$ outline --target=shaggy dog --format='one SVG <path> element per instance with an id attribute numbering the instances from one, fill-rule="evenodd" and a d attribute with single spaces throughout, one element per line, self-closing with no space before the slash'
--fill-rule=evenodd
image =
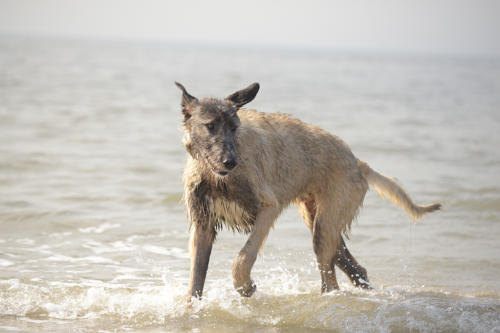
<path id="1" fill-rule="evenodd" d="M 290 203 L 295 202 L 312 236 L 313 247 L 321 277 L 321 288 L 322 294 L 338 288 L 335 272 L 335 265 L 342 269 L 356 286 L 369 288 L 366 271 L 352 256 L 346 247 L 341 234 L 347 234 L 363 202 L 365 194 L 370 187 L 402 208 L 414 219 L 439 209 L 441 204 L 422 206 L 415 204 L 401 186 L 393 180 L 375 171 L 365 162 L 355 157 L 346 143 L 336 136 L 285 114 L 267 114 L 240 108 L 255 98 L 260 86 L 255 83 L 222 99 L 208 98 L 198 99 L 189 94 L 181 84 L 175 83 L 182 91 L 182 111 L 184 118 L 184 144 L 189 154 L 184 173 L 184 198 L 190 221 L 190 243 L 191 273 L 189 297 L 201 297 L 206 276 L 211 251 L 217 232 L 225 225 L 234 230 L 250 234 L 249 238 L 237 256 L 232 269 L 234 287 L 243 296 L 251 296 L 257 288 L 250 276 L 256 257 L 277 217 Z"/>

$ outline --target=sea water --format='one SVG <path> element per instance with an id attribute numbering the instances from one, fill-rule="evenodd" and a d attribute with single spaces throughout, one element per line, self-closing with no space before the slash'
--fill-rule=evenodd
<path id="1" fill-rule="evenodd" d="M 0 331 L 19 332 L 155 331 L 190 332 L 296 332 L 319 331 L 358 332 L 500 332 L 500 59 L 390 54 L 369 54 L 332 51 L 160 43 L 4 38 L 0 39 Z M 212 254 L 203 299 L 186 307 L 186 295 L 189 281 L 188 224 L 182 200 L 182 172 L 186 157 L 182 141 L 180 94 L 173 81 L 181 81 L 192 95 L 223 97 L 256 81 L 261 83 L 261 91 L 249 106 L 260 111 L 288 113 L 342 137 L 360 159 L 367 161 L 374 169 L 396 178 L 419 203 L 441 202 L 444 208 L 414 225 L 403 211 L 370 191 L 346 245 L 367 270 L 374 290 L 357 290 L 339 270 L 340 290 L 320 296 L 320 278 L 312 248 L 311 236 L 293 206 L 279 217 L 252 272 L 258 290 L 252 298 L 242 298 L 233 289 L 230 265 L 247 238 L 229 231 L 220 232 Z"/>

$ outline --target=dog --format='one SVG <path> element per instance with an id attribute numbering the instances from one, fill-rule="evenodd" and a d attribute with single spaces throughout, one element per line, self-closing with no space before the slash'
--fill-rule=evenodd
<path id="1" fill-rule="evenodd" d="M 366 269 L 359 264 L 346 247 L 343 237 L 348 235 L 352 222 L 357 215 L 369 187 L 405 210 L 413 220 L 441 208 L 439 203 L 422 206 L 416 204 L 398 183 L 374 170 L 365 162 L 355 157 L 346 143 L 337 136 L 285 114 L 268 114 L 241 108 L 255 98 L 260 86 L 255 83 L 222 99 L 210 98 L 199 99 L 189 94 L 181 83 L 174 82 L 182 92 L 181 106 L 184 132 L 183 143 L 189 155 L 183 174 L 184 198 L 190 224 L 189 250 L 191 263 L 188 299 L 202 297 L 212 247 L 218 231 L 225 226 L 236 231 L 250 234 L 247 241 L 237 256 L 232 267 L 233 285 L 241 296 L 250 297 L 257 288 L 251 277 L 251 269 L 277 217 L 292 202 L 296 203 L 305 223 L 312 235 L 313 248 L 321 278 L 321 292 L 325 293 L 339 288 L 335 273 L 335 265 L 345 272 L 355 286 L 370 288 Z"/>

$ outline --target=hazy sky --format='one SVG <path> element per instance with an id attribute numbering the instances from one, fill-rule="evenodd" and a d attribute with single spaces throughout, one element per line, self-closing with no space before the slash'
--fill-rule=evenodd
<path id="1" fill-rule="evenodd" d="M 287 1 L 281 0 L 247 0 L 243 1 L 229 0 L 162 0 L 0 0 L 0 34 L 58 35 L 83 37 L 151 39 L 275 45 L 382 51 L 465 54 L 500 55 L 500 0 L 330 0 Z"/>

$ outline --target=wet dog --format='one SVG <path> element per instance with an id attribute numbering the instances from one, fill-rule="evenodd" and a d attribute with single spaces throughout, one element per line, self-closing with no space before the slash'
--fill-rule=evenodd
<path id="1" fill-rule="evenodd" d="M 335 272 L 335 265 L 346 273 L 354 285 L 369 289 L 369 284 L 366 271 L 349 252 L 342 237 L 349 232 L 351 223 L 357 215 L 369 186 L 402 208 L 414 219 L 439 209 L 441 204 L 422 206 L 415 204 L 401 186 L 393 180 L 371 169 L 369 165 L 355 157 L 346 143 L 339 138 L 321 129 L 284 114 L 267 114 L 240 108 L 254 99 L 259 89 L 259 84 L 255 83 L 222 99 L 208 98 L 198 99 L 188 93 L 182 84 L 175 83 L 182 91 L 181 107 L 183 116 L 184 144 L 189 155 L 184 172 L 184 198 L 190 221 L 190 253 L 191 261 L 189 297 L 201 297 L 208 267 L 212 246 L 218 231 L 224 226 L 251 235 L 237 256 L 232 268 L 234 287 L 243 296 L 251 296 L 256 289 L 250 273 L 258 253 L 277 217 L 292 202 L 296 203 L 307 227 L 311 230 L 313 247 L 321 277 L 321 288 L 322 294 L 338 288 Z"/>

